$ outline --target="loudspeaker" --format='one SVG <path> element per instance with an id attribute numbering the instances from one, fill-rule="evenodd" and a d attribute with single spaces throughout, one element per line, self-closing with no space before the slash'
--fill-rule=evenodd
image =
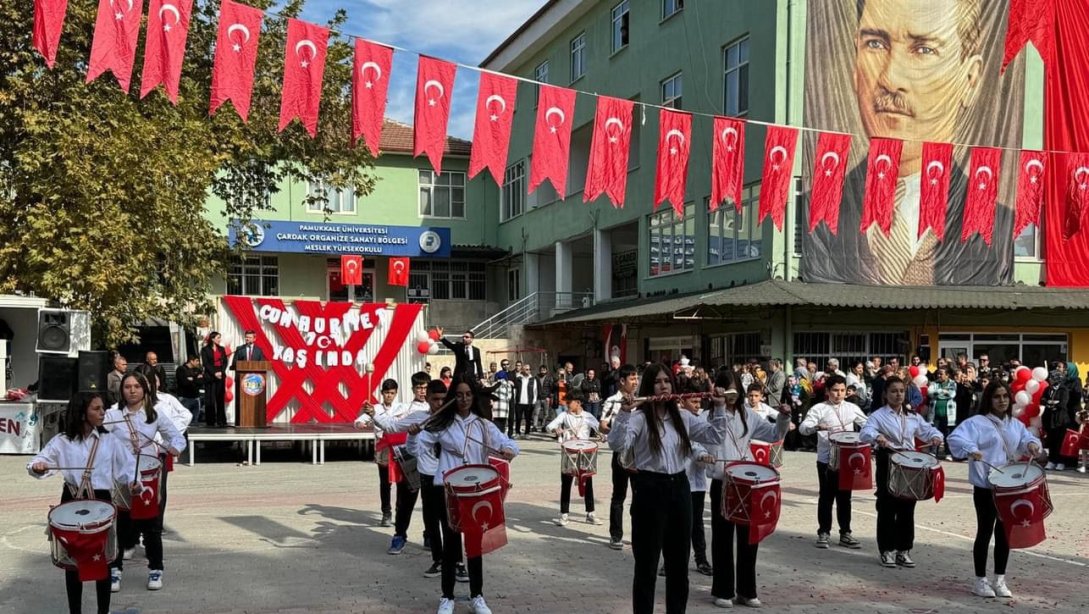
<path id="1" fill-rule="evenodd" d="M 107 387 L 107 378 L 110 368 L 109 352 L 104 351 L 79 351 L 77 360 L 78 364 L 77 383 L 76 391 L 81 392 L 97 392 L 105 395 Z"/>
<path id="2" fill-rule="evenodd" d="M 68 354 L 71 350 L 72 343 L 71 332 L 71 312 L 63 310 L 39 308 L 38 319 L 37 352 L 44 353 Z"/>
<path id="3" fill-rule="evenodd" d="M 39 359 L 39 377 L 38 400 L 65 403 L 72 397 L 75 391 L 78 371 L 78 360 L 67 356 L 41 355 Z"/>

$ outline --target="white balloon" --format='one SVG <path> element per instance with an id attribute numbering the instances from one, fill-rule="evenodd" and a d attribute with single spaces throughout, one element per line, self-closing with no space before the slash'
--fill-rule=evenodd
<path id="1" fill-rule="evenodd" d="M 1039 382 L 1046 380 L 1048 376 L 1048 372 L 1046 368 L 1042 367 L 1036 367 L 1032 372 L 1032 378 Z"/>
<path id="2" fill-rule="evenodd" d="M 428 354 L 431 355 L 437 354 L 439 351 L 439 347 L 436 342 L 432 341 L 429 346 L 428 350 Z"/>
<path id="3" fill-rule="evenodd" d="M 1015 401 L 1016 405 L 1024 406 L 1030 403 L 1032 399 L 1030 394 L 1026 390 L 1022 390 L 1017 393 L 1015 397 Z"/>
<path id="4" fill-rule="evenodd" d="M 1030 395 L 1035 395 L 1040 387 L 1040 382 L 1034 379 L 1031 379 L 1025 383 L 1024 392 L 1026 392 Z"/>
<path id="5" fill-rule="evenodd" d="M 1024 405 L 1015 405 L 1012 412 L 1014 418 L 1020 417 L 1024 411 Z"/>
<path id="6" fill-rule="evenodd" d="M 920 374 L 914 378 L 913 383 L 920 388 L 928 384 L 928 378 L 924 375 Z"/>
<path id="7" fill-rule="evenodd" d="M 426 331 L 421 333 L 417 337 L 417 343 L 431 342 L 430 338 Z"/>

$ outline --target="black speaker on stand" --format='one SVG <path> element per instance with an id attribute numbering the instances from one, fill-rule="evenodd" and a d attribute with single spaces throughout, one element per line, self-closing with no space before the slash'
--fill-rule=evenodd
<path id="1" fill-rule="evenodd" d="M 72 313 L 64 310 L 48 309 L 40 309 L 38 314 L 39 318 L 36 350 L 40 353 L 49 353 L 68 354 L 72 348 Z"/>
<path id="2" fill-rule="evenodd" d="M 48 401 L 60 403 L 67 403 L 73 395 L 76 389 L 78 366 L 78 360 L 65 356 L 42 354 L 39 358 L 39 378 L 38 397 L 39 401 Z"/>
<path id="3" fill-rule="evenodd" d="M 78 366 L 76 392 L 96 392 L 102 394 L 107 394 L 107 379 L 110 368 L 110 353 L 105 351 L 80 351 L 77 358 Z"/>

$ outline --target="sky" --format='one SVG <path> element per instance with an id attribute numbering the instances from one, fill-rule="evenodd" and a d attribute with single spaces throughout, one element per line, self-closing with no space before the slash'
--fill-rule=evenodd
<path id="1" fill-rule="evenodd" d="M 340 8 L 347 10 L 348 20 L 342 29 L 344 33 L 406 49 L 410 52 L 395 51 L 386 116 L 408 124 L 412 123 L 417 60 L 417 53 L 476 67 L 483 59 L 546 2 L 539 0 L 308 0 L 301 18 L 323 24 Z M 448 133 L 459 138 L 471 139 L 479 73 L 459 67 L 456 77 Z"/>

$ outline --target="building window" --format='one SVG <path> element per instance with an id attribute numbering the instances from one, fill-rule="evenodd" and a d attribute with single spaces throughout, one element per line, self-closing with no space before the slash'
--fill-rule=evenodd
<path id="1" fill-rule="evenodd" d="M 230 258 L 227 282 L 227 293 L 233 295 L 274 296 L 279 295 L 278 264 L 278 258 L 274 256 L 244 256 Z"/>
<path id="2" fill-rule="evenodd" d="M 886 365 L 890 358 L 897 357 L 901 365 L 907 364 L 905 352 L 910 349 L 910 338 L 907 332 L 795 332 L 793 339 L 794 354 L 792 361 L 802 358 L 817 365 L 818 371 L 823 371 L 829 358 L 836 358 L 840 364 L 840 369 L 846 372 L 857 362 L 864 362 L 875 356 L 881 357 Z"/>
<path id="3" fill-rule="evenodd" d="M 747 333 L 734 333 L 711 337 L 711 365 L 724 366 L 729 366 L 740 363 L 744 364 L 751 360 L 765 360 L 771 357 L 761 355 L 762 335 L 758 332 L 751 332 Z"/>
<path id="4" fill-rule="evenodd" d="M 314 213 L 351 214 L 356 213 L 356 196 L 353 188 L 349 187 L 342 189 L 334 189 L 327 186 L 320 179 L 309 183 L 308 188 L 307 211 Z M 324 201 L 315 199 L 324 199 Z"/>
<path id="5" fill-rule="evenodd" d="M 549 62 L 546 60 L 537 66 L 534 71 L 534 80 L 540 84 L 545 84 L 549 83 Z M 540 88 L 537 84 L 534 88 L 534 107 L 536 107 L 539 101 Z"/>
<path id="6" fill-rule="evenodd" d="M 526 193 L 526 183 L 525 162 L 521 160 L 506 168 L 504 179 L 504 184 L 502 190 L 501 221 L 506 221 L 524 213 Z"/>
<path id="7" fill-rule="evenodd" d="M 1015 249 L 1015 257 L 1029 259 L 1039 259 L 1039 235 L 1037 226 L 1034 224 L 1028 224 L 1015 239 L 1014 247 Z"/>
<path id="8" fill-rule="evenodd" d="M 678 109 L 682 109 L 682 74 L 678 73 L 661 82 L 661 97 L 663 106 Z"/>
<path id="9" fill-rule="evenodd" d="M 521 280 L 519 268 L 513 268 L 507 271 L 507 299 L 508 303 L 514 303 L 520 299 L 521 291 L 520 280 Z"/>
<path id="10" fill-rule="evenodd" d="M 437 174 L 429 170 L 419 170 L 420 216 L 429 218 L 460 219 L 465 218 L 465 174 L 458 172 L 449 172 Z"/>
<path id="11" fill-rule="evenodd" d="M 662 0 L 662 18 L 663 20 L 681 11 L 684 7 L 684 0 Z"/>
<path id="12" fill-rule="evenodd" d="M 748 92 L 749 60 L 749 38 L 747 37 L 724 49 L 724 113 L 729 116 L 736 116 L 747 115 L 749 108 Z"/>
<path id="13" fill-rule="evenodd" d="M 487 296 L 486 265 L 483 261 L 432 260 L 413 261 L 413 268 L 410 275 L 410 296 L 419 300 L 458 300 L 485 301 Z"/>
<path id="14" fill-rule="evenodd" d="M 581 33 L 571 41 L 570 45 L 571 61 L 570 70 L 572 83 L 584 75 L 586 71 L 586 37 L 585 33 Z"/>
<path id="15" fill-rule="evenodd" d="M 742 195 L 743 203 L 739 214 L 732 202 L 723 203 L 714 211 L 708 214 L 707 266 L 712 266 L 750 260 L 760 257 L 762 253 L 762 226 L 757 223 L 760 184 L 753 184 L 744 188 Z"/>
<path id="16" fill-rule="evenodd" d="M 695 225 L 694 204 L 687 204 L 684 209 L 685 213 L 683 217 L 677 215 L 671 207 L 650 215 L 648 219 L 649 235 L 649 276 L 656 276 L 692 270 L 695 263 Z"/>
<path id="17" fill-rule="evenodd" d="M 612 37 L 611 52 L 615 53 L 629 44 L 629 23 L 630 11 L 629 0 L 624 0 L 613 8 L 611 13 L 612 31 Z"/>

